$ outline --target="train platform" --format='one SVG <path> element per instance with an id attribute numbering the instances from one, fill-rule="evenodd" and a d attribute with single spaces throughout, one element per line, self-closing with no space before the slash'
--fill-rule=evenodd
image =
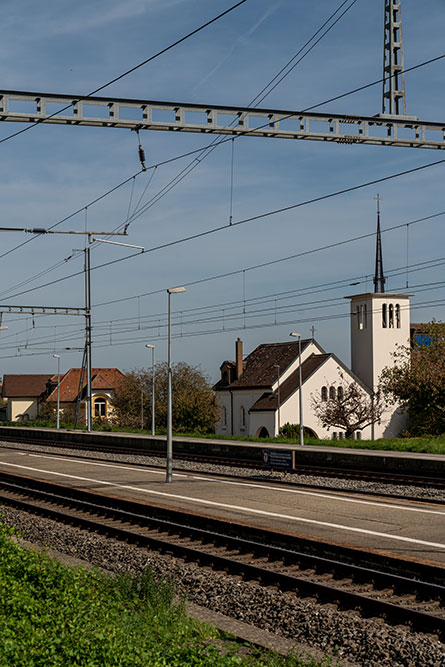
<path id="1" fill-rule="evenodd" d="M 440 506 L 418 501 L 372 497 L 361 494 L 352 496 L 345 492 L 314 490 L 285 486 L 266 481 L 249 481 L 231 478 L 215 478 L 201 474 L 174 471 L 172 484 L 165 483 L 165 471 L 150 467 L 82 459 L 70 456 L 9 449 L 5 443 L 0 450 L 0 472 L 49 481 L 53 483 L 138 502 L 153 506 L 178 510 L 226 521 L 280 532 L 297 537 L 315 539 L 321 542 L 337 544 L 420 562 L 433 563 L 445 568 L 445 509 Z"/>
<path id="2" fill-rule="evenodd" d="M 175 455 L 200 455 L 217 459 L 222 458 L 234 461 L 240 460 L 263 464 L 265 452 L 277 452 L 276 457 L 293 461 L 295 465 L 310 466 L 321 466 L 331 469 L 365 470 L 379 472 L 432 476 L 445 478 L 445 455 L 335 447 L 327 443 L 321 446 L 307 445 L 302 446 L 259 442 L 248 442 L 205 438 L 179 437 L 175 436 L 173 440 Z M 131 434 L 116 432 L 102 432 L 96 431 L 89 433 L 85 431 L 45 428 L 0 426 L 0 441 L 4 437 L 31 439 L 47 444 L 76 445 L 83 448 L 88 445 L 106 447 L 113 449 L 138 449 L 142 455 L 144 451 L 165 455 L 166 437 L 143 434 Z"/>

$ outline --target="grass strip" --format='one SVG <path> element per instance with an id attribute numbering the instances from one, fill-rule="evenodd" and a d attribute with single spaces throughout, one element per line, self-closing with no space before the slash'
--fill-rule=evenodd
<path id="1" fill-rule="evenodd" d="M 172 583 L 155 581 L 150 570 L 146 570 L 138 579 L 129 575 L 111 576 L 100 571 L 67 566 L 41 552 L 27 551 L 11 539 L 13 529 L 0 524 L 0 667 L 43 667 L 189 667 L 249 666 L 262 667 L 322 667 L 320 663 L 302 660 L 295 656 L 284 657 L 246 645 L 240 646 L 214 628 L 187 616 L 184 602 L 177 601 Z M 322 665 L 326 667 L 332 663 L 327 659 Z"/>

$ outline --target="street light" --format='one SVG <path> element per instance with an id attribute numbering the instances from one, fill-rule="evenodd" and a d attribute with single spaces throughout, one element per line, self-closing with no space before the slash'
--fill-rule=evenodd
<path id="1" fill-rule="evenodd" d="M 59 429 L 60 425 L 60 358 L 61 358 L 59 354 L 52 354 L 53 358 L 57 359 L 57 373 L 58 377 L 57 390 L 57 417 L 56 428 Z"/>
<path id="2" fill-rule="evenodd" d="M 172 482 L 172 462 L 173 456 L 172 433 L 172 379 L 171 356 L 171 294 L 181 293 L 186 291 L 186 287 L 167 288 L 168 298 L 168 395 L 167 418 L 167 449 L 166 482 L 168 483 Z"/>
<path id="3" fill-rule="evenodd" d="M 304 445 L 303 426 L 303 412 L 302 389 L 302 370 L 301 347 L 301 334 L 297 333 L 291 332 L 289 336 L 298 338 L 299 346 L 299 423 L 300 441 L 300 445 Z"/>
<path id="4" fill-rule="evenodd" d="M 280 368 L 279 364 L 274 364 L 274 368 L 278 369 L 277 370 L 277 394 L 278 414 L 278 435 L 280 435 Z"/>
<path id="5" fill-rule="evenodd" d="M 155 369 L 154 360 L 155 350 L 155 346 L 150 344 L 146 344 L 145 347 L 152 350 L 152 436 L 156 435 L 155 434 Z"/>

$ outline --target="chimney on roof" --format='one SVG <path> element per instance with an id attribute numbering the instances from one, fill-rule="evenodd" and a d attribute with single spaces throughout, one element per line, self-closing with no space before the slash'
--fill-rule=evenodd
<path id="1" fill-rule="evenodd" d="M 236 379 L 238 379 L 241 375 L 243 371 L 243 344 L 242 340 L 238 337 L 236 341 Z"/>

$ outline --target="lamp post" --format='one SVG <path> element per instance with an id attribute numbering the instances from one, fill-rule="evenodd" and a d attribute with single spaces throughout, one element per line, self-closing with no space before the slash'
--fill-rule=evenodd
<path id="1" fill-rule="evenodd" d="M 297 337 L 299 344 L 299 423 L 300 445 L 304 445 L 303 424 L 303 411 L 302 388 L 302 370 L 301 347 L 301 334 L 292 332 L 290 334 L 291 337 Z"/>
<path id="2" fill-rule="evenodd" d="M 57 415 L 56 428 L 59 429 L 60 425 L 60 360 L 61 356 L 57 354 L 53 354 L 53 358 L 57 359 L 57 373 L 58 377 L 57 390 Z"/>
<path id="3" fill-rule="evenodd" d="M 279 364 L 274 364 L 274 366 L 277 370 L 277 403 L 278 407 L 277 411 L 278 421 L 278 437 L 280 433 L 280 368 Z"/>
<path id="4" fill-rule="evenodd" d="M 168 298 L 168 394 L 167 417 L 167 447 L 166 478 L 166 482 L 168 483 L 172 482 L 172 460 L 173 456 L 172 435 L 172 379 L 171 356 L 171 294 L 181 293 L 186 291 L 186 287 L 167 288 Z"/>
<path id="5" fill-rule="evenodd" d="M 155 434 L 155 365 L 154 360 L 155 350 L 155 346 L 150 344 L 146 344 L 145 347 L 152 350 L 152 430 L 152 436 L 156 435 Z"/>

